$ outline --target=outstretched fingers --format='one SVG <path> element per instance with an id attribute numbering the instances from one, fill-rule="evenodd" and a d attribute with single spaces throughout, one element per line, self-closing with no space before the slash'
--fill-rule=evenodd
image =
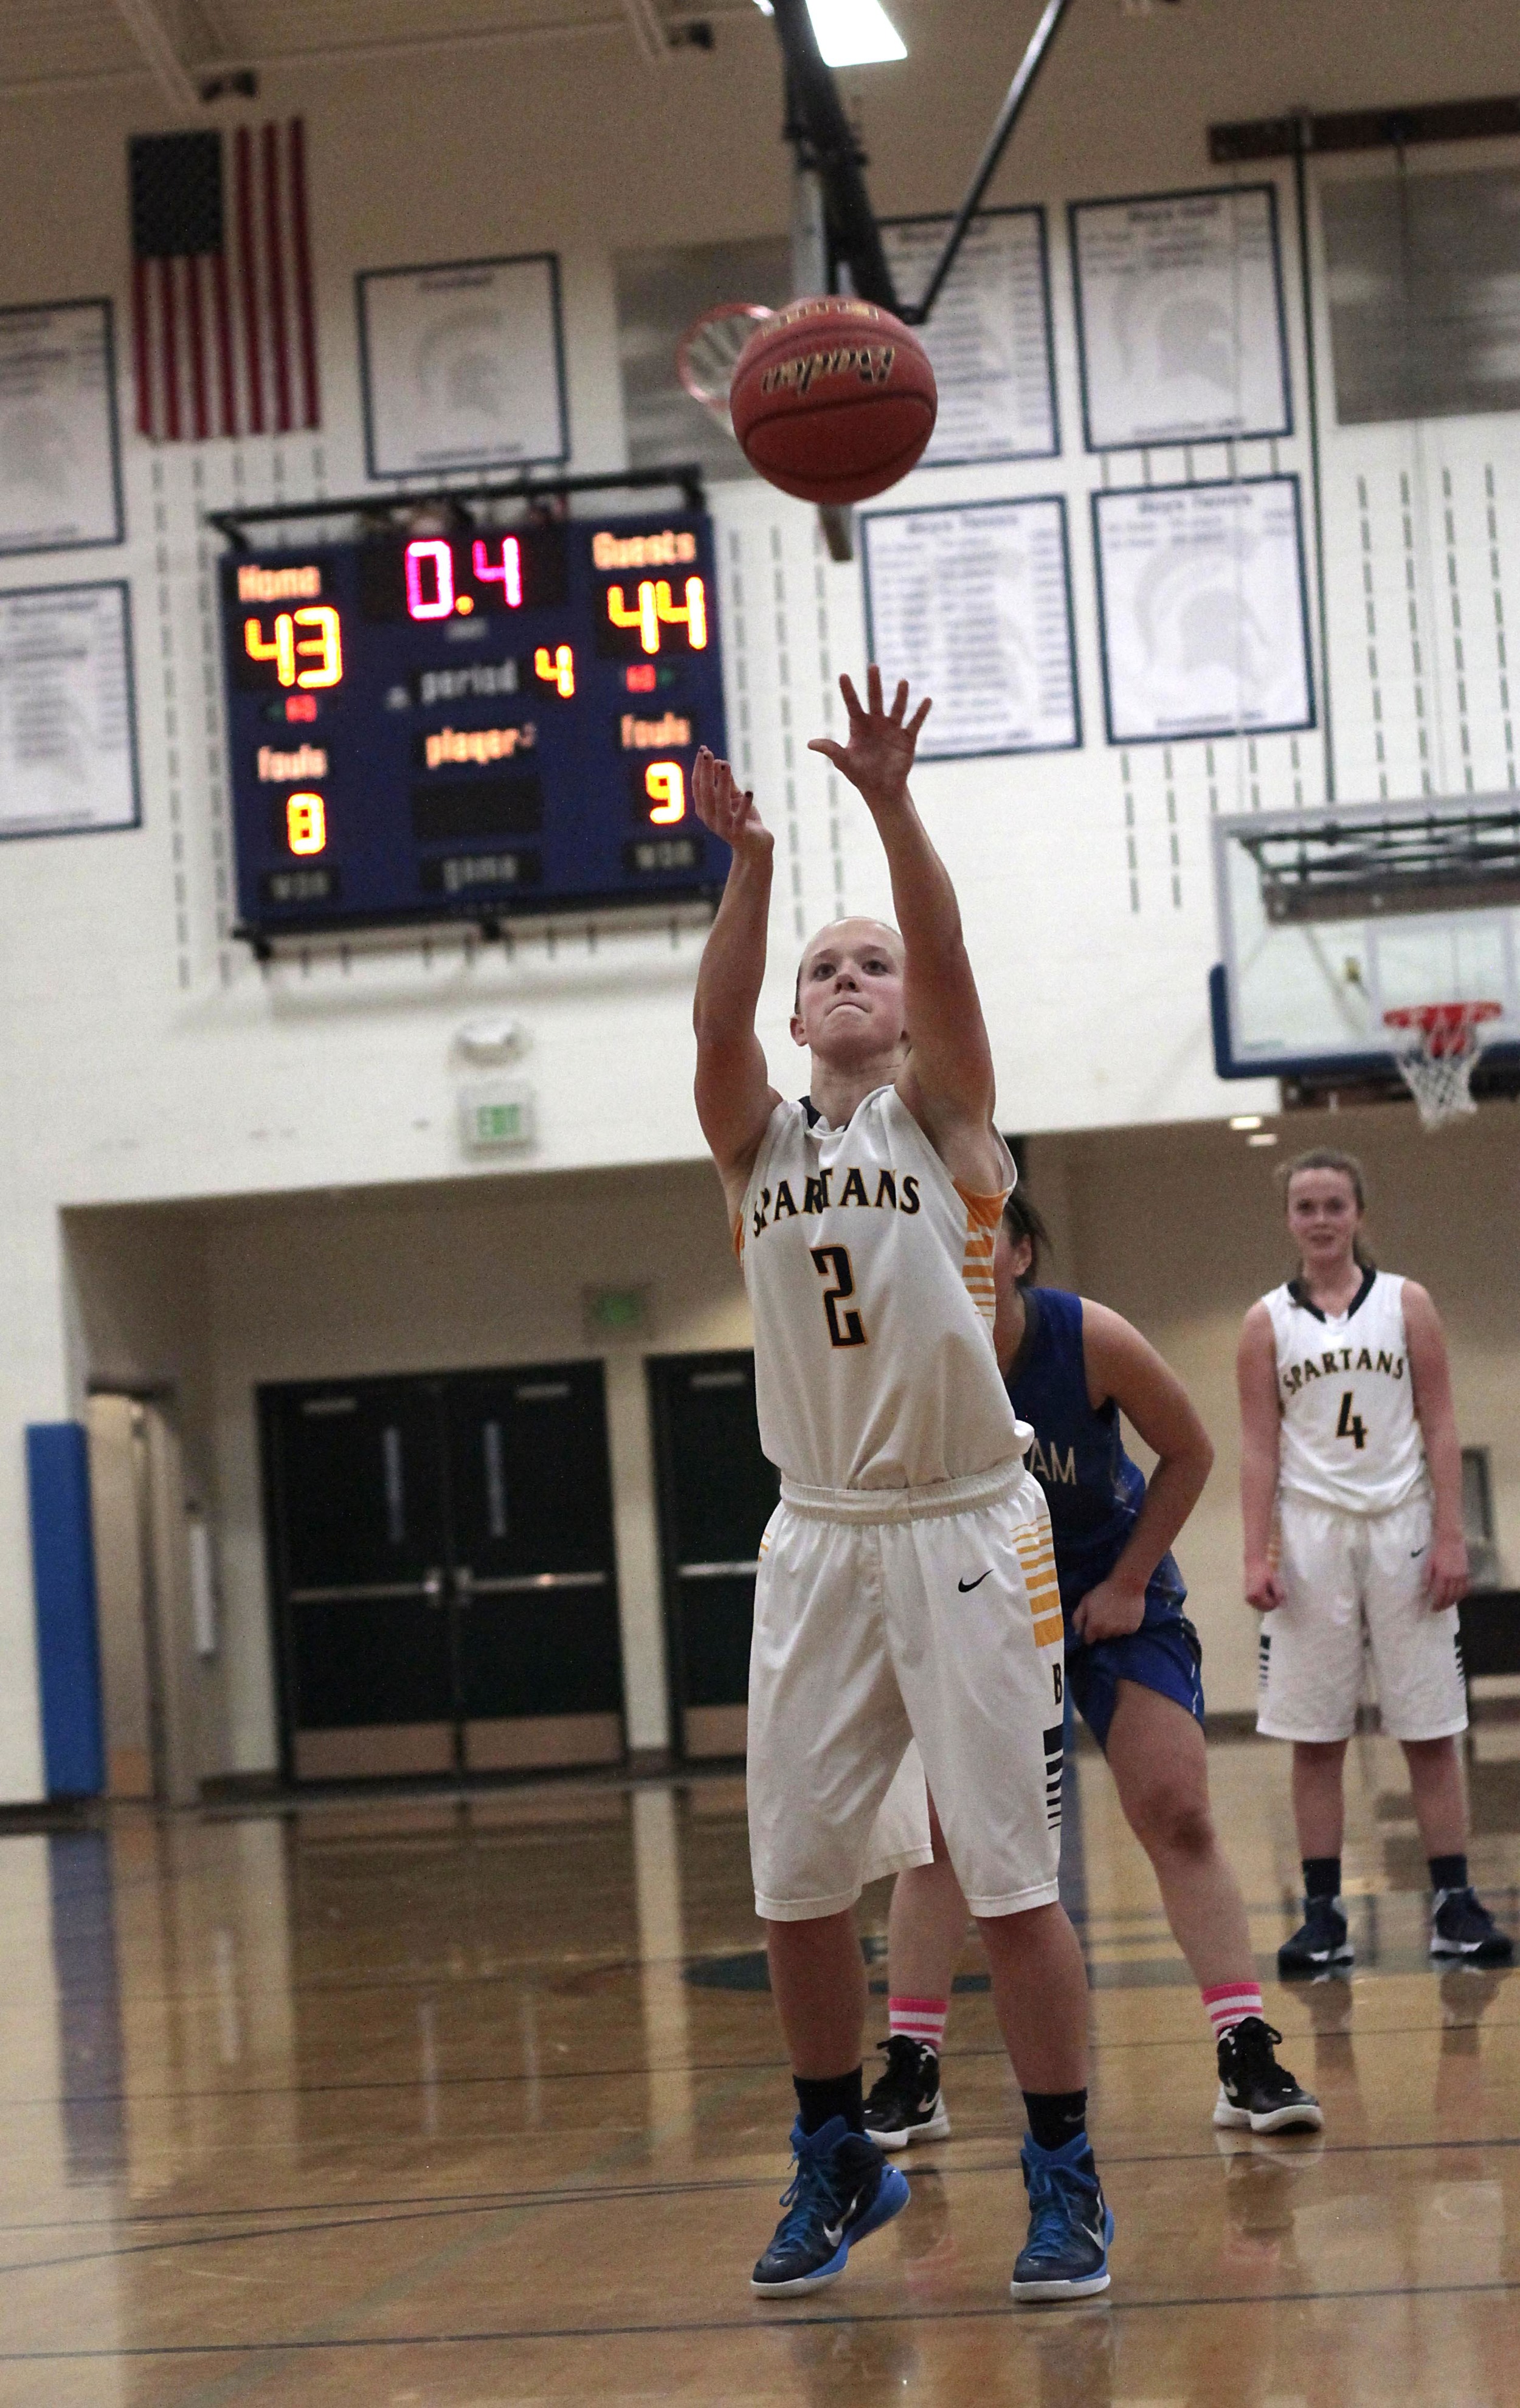
<path id="1" fill-rule="evenodd" d="M 716 797 L 717 794 L 716 763 L 709 748 L 704 745 L 698 748 L 693 766 L 692 789 L 694 805 L 697 815 L 704 824 L 715 829 Z"/>
<path id="2" fill-rule="evenodd" d="M 904 678 L 898 681 L 890 710 L 886 707 L 881 670 L 878 665 L 870 664 L 867 669 L 867 700 L 864 705 L 849 674 L 841 673 L 839 682 L 853 731 L 869 719 L 882 719 L 898 725 L 903 725 L 910 695 L 909 681 Z M 925 705 L 911 724 L 913 728 L 920 724 Z"/>
<path id="3" fill-rule="evenodd" d="M 702 823 L 724 840 L 731 842 L 748 810 L 752 796 L 738 788 L 728 762 L 717 759 L 705 745 L 699 748 L 694 763 L 692 787 L 694 805 Z"/>
<path id="4" fill-rule="evenodd" d="M 909 718 L 910 686 L 906 679 L 897 680 L 890 710 L 885 704 L 881 668 L 874 663 L 868 666 L 865 707 L 850 676 L 841 673 L 839 682 L 849 718 L 848 741 L 842 746 L 826 736 L 810 740 L 809 748 L 824 756 L 864 792 L 900 781 L 911 761 L 914 746 L 931 705 L 925 696 Z"/>

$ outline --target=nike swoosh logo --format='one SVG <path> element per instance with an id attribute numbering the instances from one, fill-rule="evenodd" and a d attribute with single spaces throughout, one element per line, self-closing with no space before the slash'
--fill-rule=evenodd
<path id="1" fill-rule="evenodd" d="M 990 1574 L 991 1567 L 975 1580 L 969 1583 L 963 1579 L 958 1581 L 958 1588 L 961 1594 L 968 1593 L 981 1584 Z"/>
<path id="2" fill-rule="evenodd" d="M 1426 1547 L 1422 1546 L 1423 1547 L 1411 1551 L 1411 1559 L 1416 1559 L 1426 1552 Z"/>
<path id="3" fill-rule="evenodd" d="M 862 2194 L 857 2192 L 851 2201 L 838 2226 L 824 2225 L 825 2238 L 831 2248 L 837 2248 L 843 2235 L 846 2226 L 853 2219 L 859 2205 Z"/>

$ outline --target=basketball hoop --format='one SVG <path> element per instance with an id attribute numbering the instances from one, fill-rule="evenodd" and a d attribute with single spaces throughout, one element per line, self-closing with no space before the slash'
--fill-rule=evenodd
<path id="1" fill-rule="evenodd" d="M 681 384 L 691 398 L 705 408 L 727 434 L 733 434 L 727 400 L 733 373 L 742 351 L 758 326 L 776 313 L 765 304 L 720 303 L 703 311 L 685 330 L 676 349 L 676 366 Z"/>
<path id="2" fill-rule="evenodd" d="M 1501 1005 L 1493 1001 L 1434 1004 L 1393 1010 L 1384 1013 L 1398 1066 L 1415 1100 L 1424 1126 L 1434 1129 L 1477 1109 L 1470 1092 L 1471 1076 L 1484 1038 L 1480 1025 L 1501 1017 Z"/>

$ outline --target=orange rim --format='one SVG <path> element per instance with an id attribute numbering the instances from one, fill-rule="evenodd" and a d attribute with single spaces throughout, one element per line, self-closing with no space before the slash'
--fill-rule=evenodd
<path id="1" fill-rule="evenodd" d="M 678 377 L 687 394 L 726 423 L 729 420 L 727 397 L 735 366 L 753 332 L 777 313 L 766 304 L 736 302 L 714 305 L 693 321 L 680 338 L 675 356 Z"/>
<path id="2" fill-rule="evenodd" d="M 1384 1012 L 1384 1024 L 1392 1030 L 1404 1033 L 1408 1041 L 1419 1041 L 1432 1060 L 1467 1052 L 1470 1039 L 1480 1025 L 1501 1016 L 1502 1005 L 1492 1000 L 1470 1002 L 1449 1002 L 1394 1009 Z"/>

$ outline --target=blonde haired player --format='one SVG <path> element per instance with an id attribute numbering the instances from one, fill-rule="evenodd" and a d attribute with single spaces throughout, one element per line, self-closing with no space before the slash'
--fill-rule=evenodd
<path id="1" fill-rule="evenodd" d="M 1013 1165 L 995 1127 L 992 1060 L 953 886 L 914 809 L 907 781 L 928 702 L 908 719 L 906 683 L 888 710 L 873 666 L 865 706 L 842 678 L 849 741 L 813 743 L 863 795 L 885 849 L 900 931 L 863 919 L 825 927 L 802 954 L 791 1034 L 811 1054 L 810 1095 L 786 1102 L 771 1084 L 754 1023 L 766 965 L 774 840 L 726 764 L 699 752 L 692 788 L 699 817 L 733 849 L 729 875 L 696 982 L 696 1109 L 722 1179 L 753 1308 L 760 1438 L 782 1474 L 782 1499 L 762 1546 L 751 1666 L 748 1786 L 753 1876 L 796 2092 L 796 2177 L 752 2285 L 767 2297 L 809 2290 L 842 2272 L 849 2250 L 907 2203 L 908 2185 L 865 2135 L 861 2074 L 867 1987 L 853 1919 L 873 1820 L 911 1736 L 917 1738 L 952 1860 L 988 1951 L 997 2007 L 1030 2117 L 1023 2156 L 1031 2222 L 1011 2286 L 1016 2299 L 1072 2298 L 1107 2287 L 1111 2224 L 1085 2132 L 1087 2000 L 1083 1956 L 1057 1898 L 1062 1626 L 1045 1503 L 1022 1457 L 1032 1434 L 1014 1418 L 993 1355 L 993 1246 Z"/>
<path id="2" fill-rule="evenodd" d="M 1359 1245 L 1366 1201 L 1362 1166 L 1350 1154 L 1322 1148 L 1301 1154 L 1283 1174 L 1288 1231 L 1299 1255 L 1299 1273 L 1250 1308 L 1242 1328 L 1238 1362 L 1243 1443 L 1241 1483 L 1247 1601 L 1263 1615 L 1258 1731 L 1293 1742 L 1293 1799 L 1305 1882 L 1305 1923 L 1278 1951 L 1283 1975 L 1314 1974 L 1353 1960 L 1341 1891 L 1344 1756 L 1360 1696 L 1364 1638 L 1373 1658 L 1384 1729 L 1402 1742 L 1432 1884 L 1431 1956 L 1485 1963 L 1509 1962 L 1513 1947 L 1468 1885 L 1466 1801 L 1455 1736 L 1468 1727 L 1455 1610 L 1469 1579 L 1461 1508 L 1461 1464 L 1443 1332 L 1429 1294 L 1414 1282 L 1377 1270 Z M 1281 1555 L 1275 1568 L 1270 1546 L 1275 1507 Z"/>

